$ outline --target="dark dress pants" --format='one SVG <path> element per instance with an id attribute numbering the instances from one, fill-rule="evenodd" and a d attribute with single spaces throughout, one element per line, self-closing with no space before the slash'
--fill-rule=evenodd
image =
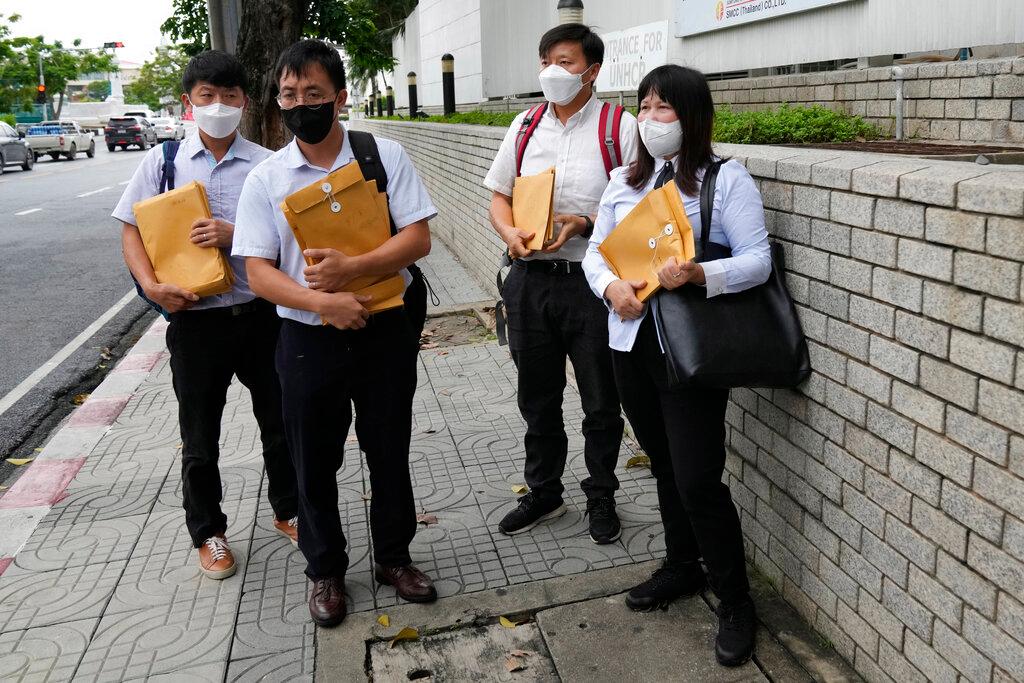
<path id="1" fill-rule="evenodd" d="M 276 518 L 284 520 L 295 517 L 297 509 L 296 477 L 288 451 L 282 418 L 281 391 L 273 361 L 281 322 L 273 306 L 260 299 L 241 307 L 232 307 L 172 313 L 166 335 L 175 394 L 179 405 L 179 423 L 182 442 L 182 486 L 186 523 L 193 544 L 198 547 L 208 538 L 226 531 L 227 519 L 221 510 L 222 486 L 218 465 L 221 424 L 228 388 L 234 375 L 250 390 L 254 415 L 259 425 L 263 457 L 268 480 L 268 497 Z"/>
<path id="2" fill-rule="evenodd" d="M 711 584 L 719 598 L 727 604 L 744 600 L 749 592 L 740 522 L 727 485 L 722 482 L 725 460 L 725 414 L 728 397 L 728 389 L 684 388 L 671 386 L 652 316 L 649 312 L 641 324 L 635 344 L 630 352 L 613 351 L 613 366 L 623 408 L 641 446 L 650 459 L 657 486 L 660 510 L 666 537 L 667 558 L 669 562 L 689 562 L 704 558 Z"/>
<path id="3" fill-rule="evenodd" d="M 531 272 L 515 264 L 503 286 L 502 293 L 508 322 L 510 350 L 518 371 L 518 404 L 527 426 L 525 438 L 525 480 L 533 493 L 544 500 L 561 499 L 564 487 L 561 481 L 567 458 L 568 442 L 564 427 L 562 406 L 566 380 L 566 358 L 572 363 L 580 393 L 584 415 L 582 430 L 585 440 L 584 454 L 589 476 L 580 483 L 588 499 L 612 496 L 619 485 L 615 472 L 624 426 L 614 382 L 608 343 L 607 310 L 590 289 L 583 273 Z"/>
<path id="4" fill-rule="evenodd" d="M 361 451 L 365 453 L 371 486 L 370 525 L 375 561 L 390 568 L 410 564 L 409 546 L 416 532 L 416 514 L 409 468 L 412 404 L 416 386 L 417 340 L 404 310 L 398 309 L 373 315 L 365 329 L 345 331 L 328 326 L 309 325 L 285 319 L 276 358 L 283 391 L 285 428 L 299 484 L 299 547 L 307 562 L 306 575 L 313 579 L 345 576 L 349 563 L 338 501 L 337 473 L 343 464 L 343 449 L 355 406 L 355 429 Z"/>

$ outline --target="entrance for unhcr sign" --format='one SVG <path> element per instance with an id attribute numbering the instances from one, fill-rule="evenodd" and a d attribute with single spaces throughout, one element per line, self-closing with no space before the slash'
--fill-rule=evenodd
<path id="1" fill-rule="evenodd" d="M 682 37 L 719 30 L 752 22 L 774 18 L 789 14 L 820 8 L 825 6 L 846 3 L 852 0 L 676 0 L 676 37 Z"/>
<path id="2" fill-rule="evenodd" d="M 659 21 L 601 35 L 605 47 L 605 59 L 596 81 L 597 91 L 604 92 L 635 91 L 648 71 L 666 63 L 669 37 L 668 21 Z"/>

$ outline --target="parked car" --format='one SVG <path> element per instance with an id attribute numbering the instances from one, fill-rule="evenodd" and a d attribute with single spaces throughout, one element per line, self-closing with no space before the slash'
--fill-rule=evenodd
<path id="1" fill-rule="evenodd" d="M 158 142 L 155 128 L 147 119 L 137 116 L 111 117 L 104 130 L 105 140 L 108 150 L 113 152 L 116 146 L 124 150 L 129 146 L 137 146 L 143 150 L 147 150 Z"/>
<path id="2" fill-rule="evenodd" d="M 17 131 L 5 122 L 0 121 L 0 176 L 4 171 L 4 167 L 8 165 L 20 165 L 22 169 L 27 171 L 32 170 L 35 158 L 27 142 L 20 137 Z"/>
<path id="3" fill-rule="evenodd" d="M 91 159 L 95 154 L 95 143 L 92 133 L 82 130 L 76 122 L 70 121 L 45 121 L 29 128 L 26 138 L 36 160 L 47 153 L 54 161 L 63 156 L 68 160 L 74 160 L 79 153 L 85 153 Z"/>
<path id="4" fill-rule="evenodd" d="M 185 127 L 179 120 L 169 117 L 154 118 L 150 120 L 155 129 L 158 141 L 169 140 L 181 140 L 185 135 Z"/>

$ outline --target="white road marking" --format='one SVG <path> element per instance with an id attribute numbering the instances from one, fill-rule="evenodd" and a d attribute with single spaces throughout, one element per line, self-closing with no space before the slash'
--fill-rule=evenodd
<path id="1" fill-rule="evenodd" d="M 137 296 L 133 288 L 120 300 L 31 374 L 0 400 L 0 416 L 5 412 L 81 346 Z"/>
<path id="2" fill-rule="evenodd" d="M 41 208 L 34 208 L 26 210 L 13 214 L 16 216 L 22 216 L 30 214 L 41 211 Z"/>
<path id="3" fill-rule="evenodd" d="M 106 186 L 95 190 L 76 195 L 77 198 L 81 198 L 96 194 L 107 190 L 112 188 L 110 186 Z"/>

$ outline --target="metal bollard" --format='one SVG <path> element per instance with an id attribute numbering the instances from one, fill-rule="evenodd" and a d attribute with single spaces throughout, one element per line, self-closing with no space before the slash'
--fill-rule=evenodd
<path id="1" fill-rule="evenodd" d="M 383 116 L 384 97 L 382 93 L 378 92 L 376 95 L 376 101 L 377 115 L 378 117 Z"/>
<path id="2" fill-rule="evenodd" d="M 409 114 L 409 118 L 416 118 L 418 107 L 417 78 L 415 72 L 411 71 L 407 74 L 408 82 L 408 92 Z"/>
<path id="3" fill-rule="evenodd" d="M 896 122 L 895 139 L 901 142 L 904 138 L 904 69 L 899 66 L 892 67 L 892 76 L 895 81 L 895 96 Z"/>
<path id="4" fill-rule="evenodd" d="M 456 111 L 455 96 L 454 56 L 449 53 L 442 55 L 441 61 L 444 113 L 445 116 L 453 115 Z"/>
<path id="5" fill-rule="evenodd" d="M 386 99 L 387 115 L 390 117 L 394 116 L 394 92 L 392 86 L 387 86 L 386 91 Z"/>

